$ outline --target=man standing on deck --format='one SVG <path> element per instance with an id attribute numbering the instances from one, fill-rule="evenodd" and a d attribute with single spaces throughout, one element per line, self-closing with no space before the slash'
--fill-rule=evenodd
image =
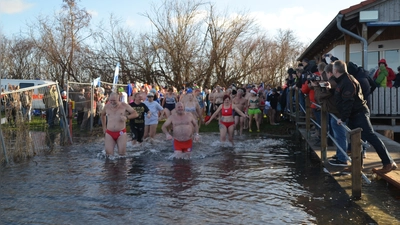
<path id="1" fill-rule="evenodd" d="M 184 105 L 180 102 L 178 102 L 175 109 L 176 113 L 172 114 L 165 122 L 162 127 L 162 131 L 166 134 L 167 141 L 173 139 L 173 145 L 176 157 L 179 158 L 190 158 L 190 154 L 192 150 L 192 146 L 193 140 L 198 141 L 199 139 L 198 128 L 199 130 L 197 121 L 191 113 L 185 112 Z M 173 130 L 173 136 L 168 132 L 167 127 L 172 124 Z"/>
<path id="2" fill-rule="evenodd" d="M 383 166 L 380 172 L 387 173 L 393 170 L 397 169 L 397 165 L 390 156 L 385 145 L 374 132 L 370 119 L 370 113 L 367 104 L 363 97 L 362 91 L 359 82 L 351 75 L 347 73 L 347 67 L 345 61 L 338 60 L 333 63 L 333 75 L 336 77 L 337 85 L 335 92 L 336 105 L 339 110 L 340 118 L 337 122 L 340 125 L 342 121 L 346 123 L 350 129 L 358 128 L 358 127 L 362 129 L 361 136 L 362 140 L 367 141 L 372 145 L 380 158 L 382 162 Z"/>
<path id="3" fill-rule="evenodd" d="M 117 93 L 111 93 L 108 104 L 106 104 L 101 113 L 101 116 L 103 131 L 105 134 L 105 142 L 106 158 L 115 153 L 113 151 L 116 144 L 118 148 L 118 154 L 121 156 L 125 156 L 126 152 L 127 137 L 126 130 L 126 123 L 127 119 L 132 119 L 138 117 L 138 113 L 131 107 L 127 104 L 119 101 L 119 97 Z M 130 114 L 126 116 L 126 110 Z M 107 121 L 105 120 L 107 115 Z"/>

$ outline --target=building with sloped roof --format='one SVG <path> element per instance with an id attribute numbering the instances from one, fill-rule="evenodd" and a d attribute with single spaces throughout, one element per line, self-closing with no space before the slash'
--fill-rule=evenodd
<path id="1" fill-rule="evenodd" d="M 367 0 L 340 11 L 320 34 L 298 58 L 299 61 L 304 58 L 314 59 L 324 57 L 325 54 L 330 53 L 338 58 L 347 62 L 352 61 L 358 65 L 370 70 L 378 66 L 378 60 L 385 58 L 389 67 L 396 69 L 400 64 L 400 0 Z"/>

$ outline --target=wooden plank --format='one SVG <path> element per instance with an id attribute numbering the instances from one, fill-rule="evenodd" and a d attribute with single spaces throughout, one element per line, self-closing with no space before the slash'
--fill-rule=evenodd
<path id="1" fill-rule="evenodd" d="M 384 89 L 383 87 L 384 95 L 384 99 L 383 97 L 384 105 L 384 114 L 386 115 L 390 115 L 391 113 L 391 98 L 392 100 L 391 92 L 391 88 L 387 87 L 385 87 Z"/>
<path id="2" fill-rule="evenodd" d="M 379 106 L 378 107 L 378 114 L 384 114 L 385 106 L 385 101 L 384 88 L 379 88 L 378 91 L 378 95 L 379 93 L 378 98 L 379 99 L 378 102 Z"/>
<path id="3" fill-rule="evenodd" d="M 383 179 L 387 181 L 389 183 L 400 189 L 400 171 L 398 170 L 393 170 L 390 172 L 385 174 L 380 172 L 379 169 L 380 168 L 373 168 L 372 171 L 374 172 Z"/>
<path id="4" fill-rule="evenodd" d="M 371 109 L 371 114 L 375 115 L 378 114 L 379 105 L 378 104 L 379 88 L 375 88 L 377 89 L 372 93 L 371 100 L 372 100 Z"/>

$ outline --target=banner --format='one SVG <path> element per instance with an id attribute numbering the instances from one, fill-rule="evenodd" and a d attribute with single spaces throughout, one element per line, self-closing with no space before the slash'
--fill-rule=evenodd
<path id="1" fill-rule="evenodd" d="M 128 83 L 127 88 L 127 92 L 128 96 L 131 96 L 133 91 L 132 88 L 132 84 L 130 83 Z"/>
<path id="2" fill-rule="evenodd" d="M 120 63 L 118 62 L 115 69 L 114 78 L 113 83 L 112 92 L 117 92 L 117 89 L 116 84 L 118 83 L 118 79 L 119 71 Z"/>
<path id="3" fill-rule="evenodd" d="M 95 79 L 94 78 L 92 85 L 93 86 L 100 86 L 100 77 L 99 77 Z"/>

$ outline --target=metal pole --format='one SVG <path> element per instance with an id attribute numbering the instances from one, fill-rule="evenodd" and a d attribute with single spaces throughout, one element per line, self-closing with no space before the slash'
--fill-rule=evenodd
<path id="1" fill-rule="evenodd" d="M 7 164 L 9 163 L 6 148 L 4 141 L 4 139 L 1 126 L 1 110 L 0 112 L 0 137 L 4 154 L 5 155 L 5 159 Z M 2 70 L 1 64 L 2 66 L 2 54 L 0 54 L 0 89 L 1 87 Z M 0 48 L 2 45 L 2 34 L 0 31 Z M 2 108 L 1 102 L 0 104 L 0 108 Z M 2 52 L 1 49 L 0 52 Z M 1 93 L 1 89 L 0 91 Z"/>
<path id="2" fill-rule="evenodd" d="M 321 130 L 321 137 L 320 135 L 321 141 L 321 158 L 324 163 L 327 159 L 327 137 L 328 123 L 327 125 L 329 118 L 327 112 L 326 106 L 324 103 L 321 108 Z"/>
<path id="3" fill-rule="evenodd" d="M 63 120 L 64 126 L 64 131 L 68 137 L 70 141 L 71 144 L 72 142 L 72 138 L 70 134 L 69 129 L 67 125 L 68 125 L 68 122 L 66 116 L 65 110 L 63 106 L 61 95 L 59 87 L 58 82 L 56 82 L 56 86 L 59 98 L 59 102 L 60 108 L 59 106 L 61 113 L 62 117 L 61 119 Z"/>
<path id="4" fill-rule="evenodd" d="M 93 111 L 94 101 L 94 85 L 93 80 L 92 78 L 91 93 L 91 102 L 90 106 L 91 104 L 90 115 L 90 131 L 94 130 L 93 129 L 93 123 L 94 117 L 93 119 L 94 115 Z"/>

